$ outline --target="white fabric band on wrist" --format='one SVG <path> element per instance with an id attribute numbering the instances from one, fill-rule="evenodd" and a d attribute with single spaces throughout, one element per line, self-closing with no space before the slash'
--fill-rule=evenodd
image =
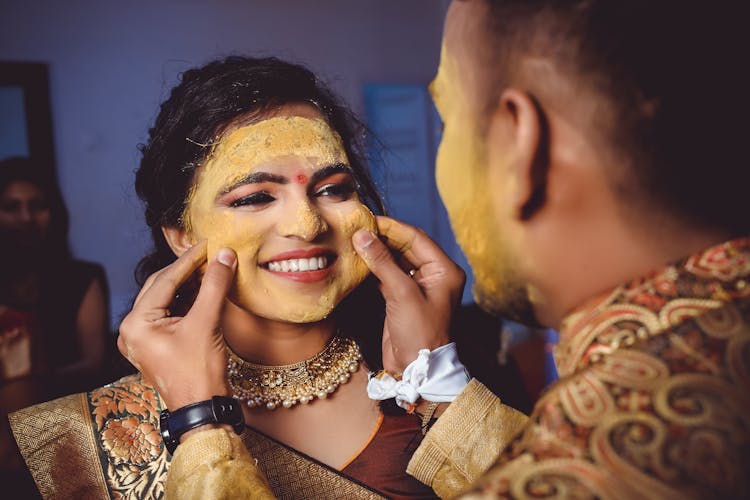
<path id="1" fill-rule="evenodd" d="M 404 371 L 401 380 L 397 380 L 387 372 L 382 372 L 377 376 L 370 374 L 367 388 L 368 398 L 376 400 L 395 398 L 398 406 L 408 410 L 420 397 L 431 402 L 452 402 L 466 386 L 470 379 L 469 374 L 458 358 L 456 346 L 453 342 L 433 350 L 423 349 L 419 351 L 417 359 L 408 365 Z"/>

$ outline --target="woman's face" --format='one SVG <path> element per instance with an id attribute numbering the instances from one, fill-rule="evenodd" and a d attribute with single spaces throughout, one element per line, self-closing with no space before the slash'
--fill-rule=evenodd
<path id="1" fill-rule="evenodd" d="M 17 244 L 27 246 L 40 244 L 46 235 L 51 221 L 51 211 L 43 191 L 33 183 L 25 181 L 16 181 L 9 184 L 0 195 L 0 227 L 5 235 L 11 235 Z"/>
<path id="2" fill-rule="evenodd" d="M 300 323 L 317 321 L 326 317 L 367 275 L 368 269 L 353 250 L 350 239 L 356 230 L 363 227 L 375 231 L 374 216 L 359 200 L 346 154 L 340 138 L 319 115 L 308 110 L 300 115 L 271 117 L 250 125 L 237 127 L 226 132 L 198 174 L 183 217 L 188 235 L 195 242 L 207 239 L 209 259 L 223 246 L 234 249 L 238 257 L 237 278 L 229 297 L 237 306 L 264 318 Z"/>

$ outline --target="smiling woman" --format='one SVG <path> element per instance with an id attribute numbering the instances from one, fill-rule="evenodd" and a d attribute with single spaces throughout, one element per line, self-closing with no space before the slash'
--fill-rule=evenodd
<path id="1" fill-rule="evenodd" d="M 317 498 L 332 494 L 344 498 L 432 498 L 433 491 L 405 473 L 407 464 L 422 437 L 419 417 L 388 405 L 381 406 L 367 397 L 367 372 L 380 370 L 384 306 L 375 282 L 352 247 L 352 235 L 361 228 L 376 231 L 374 213 L 383 213 L 382 205 L 359 154 L 362 126 L 307 69 L 277 60 L 232 57 L 186 72 L 162 108 L 145 146 L 136 184 L 154 240 L 156 250 L 141 262 L 137 274 L 143 287 L 121 329 L 149 336 L 148 350 L 160 351 L 156 340 L 196 318 L 211 270 L 203 264 L 232 255 L 237 272 L 213 330 L 221 332 L 217 368 L 224 376 L 226 389 L 208 388 L 202 399 L 225 394 L 239 398 L 247 427 L 241 437 L 278 497 Z M 165 389 L 166 381 L 133 375 L 97 390 L 32 407 L 10 416 L 17 442 L 44 497 L 117 497 L 158 498 L 164 495 L 170 447 L 177 446 L 179 435 L 162 441 L 166 419 L 159 435 L 159 415 L 168 407 L 174 414 L 187 403 Z M 179 375 L 192 369 L 181 365 L 179 353 L 165 352 L 162 359 Z M 56 438 L 39 440 L 40 426 Z M 221 400 L 227 410 L 237 407 L 232 400 Z M 133 345 L 125 343 L 123 351 L 132 354 Z"/>

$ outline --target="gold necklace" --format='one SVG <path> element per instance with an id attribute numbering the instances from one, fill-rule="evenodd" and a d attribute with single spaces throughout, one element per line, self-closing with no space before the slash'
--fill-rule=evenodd
<path id="1" fill-rule="evenodd" d="M 268 409 L 272 410 L 280 406 L 288 409 L 298 403 L 307 404 L 316 398 L 323 399 L 336 390 L 340 384 L 348 382 L 351 374 L 358 370 L 362 357 L 359 347 L 352 339 L 334 335 L 322 351 L 310 359 L 289 365 L 271 366 L 255 364 L 242 359 L 227 346 L 228 354 L 227 368 L 229 383 L 236 397 L 252 408 L 264 405 Z"/>

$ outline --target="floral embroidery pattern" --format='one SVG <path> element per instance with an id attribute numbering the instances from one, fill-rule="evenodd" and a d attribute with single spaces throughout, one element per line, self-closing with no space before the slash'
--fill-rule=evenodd
<path id="1" fill-rule="evenodd" d="M 131 416 L 121 419 L 111 419 L 106 422 L 104 430 L 101 435 L 102 443 L 114 463 L 131 462 L 137 465 L 142 465 L 157 457 L 161 450 L 161 439 L 158 431 L 151 422 L 143 422 L 136 417 Z"/>
<path id="2" fill-rule="evenodd" d="M 168 455 L 161 439 L 158 422 L 161 402 L 154 388 L 143 383 L 139 375 L 133 375 L 93 391 L 89 395 L 89 403 L 100 446 L 100 456 L 112 497 L 116 499 L 130 499 L 161 498 L 164 494 L 164 486 L 168 465 Z"/>

